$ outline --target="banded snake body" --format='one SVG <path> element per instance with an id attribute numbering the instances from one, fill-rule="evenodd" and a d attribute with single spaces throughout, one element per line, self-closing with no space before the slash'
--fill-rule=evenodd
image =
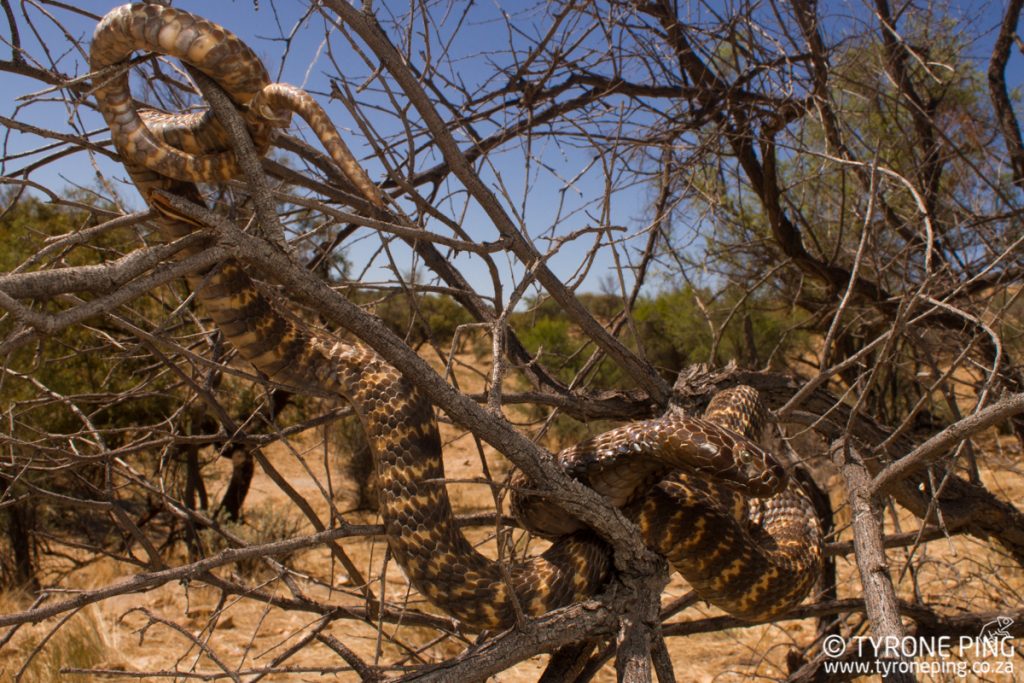
<path id="1" fill-rule="evenodd" d="M 238 261 L 229 260 L 188 280 L 205 312 L 246 360 L 278 384 L 329 392 L 351 402 L 364 427 L 380 480 L 380 510 L 391 551 L 411 582 L 428 600 L 472 629 L 506 628 L 516 623 L 516 602 L 523 614 L 535 616 L 596 594 L 612 571 L 605 544 L 546 501 L 523 495 L 512 501 L 527 527 L 555 538 L 544 554 L 502 565 L 478 552 L 457 527 L 444 481 L 441 445 L 433 407 L 420 390 L 368 346 L 337 340 L 282 314 L 252 281 Z M 666 556 L 702 597 L 736 616 L 765 620 L 798 604 L 812 587 L 821 569 L 821 533 L 811 503 L 771 456 L 755 444 L 765 413 L 754 389 L 739 387 L 717 394 L 702 419 L 673 414 L 615 429 L 560 453 L 557 459 L 575 476 L 612 499 L 635 520 L 649 546 Z M 273 128 L 287 126 L 293 111 L 306 119 L 350 183 L 374 206 L 383 206 L 383 197 L 344 144 L 327 115 L 305 91 L 272 82 L 256 54 L 228 30 L 183 11 L 150 4 L 120 6 L 106 15 L 97 27 L 91 47 L 91 65 L 94 73 L 121 63 L 137 51 L 165 54 L 196 67 L 224 89 L 243 116 L 259 154 L 268 151 Z M 224 129 L 211 114 L 169 115 L 135 109 L 126 69 L 98 80 L 94 94 L 125 166 L 144 198 L 159 212 L 155 222 L 166 241 L 194 232 L 196 224 L 166 207 L 161 192 L 204 204 L 196 183 L 213 183 L 238 177 L 239 169 Z"/>

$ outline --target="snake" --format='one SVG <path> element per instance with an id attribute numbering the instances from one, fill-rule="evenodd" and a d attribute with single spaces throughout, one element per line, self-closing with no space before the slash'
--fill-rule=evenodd
<path id="1" fill-rule="evenodd" d="M 446 488 L 440 435 L 433 406 L 422 390 L 366 344 L 342 339 L 285 313 L 277 298 L 256 284 L 237 259 L 228 259 L 187 277 L 198 304 L 240 355 L 270 381 L 300 391 L 326 392 L 351 404 L 366 434 L 380 483 L 379 510 L 390 551 L 417 592 L 470 630 L 502 629 L 598 594 L 614 574 L 608 543 L 521 481 L 510 504 L 525 528 L 552 539 L 549 548 L 535 556 L 492 559 L 477 550 L 457 525 Z M 559 452 L 555 457 L 569 475 L 600 492 L 637 524 L 647 545 L 665 556 L 703 599 L 742 619 L 761 620 L 783 613 L 805 598 L 821 573 L 821 531 L 810 500 L 777 459 L 757 443 L 766 413 L 755 389 L 736 387 L 717 393 L 701 417 L 670 411 L 662 417 L 624 425 Z M 237 36 L 217 24 L 178 9 L 152 4 L 133 4 L 114 8 L 97 23 L 90 49 L 94 97 L 127 172 L 152 211 L 152 221 L 164 241 L 176 240 L 208 226 L 172 208 L 168 195 L 206 207 L 200 186 L 240 178 L 239 164 L 227 132 L 210 111 L 177 115 L 138 107 L 130 93 L 128 60 L 137 52 L 173 57 L 207 75 L 228 95 L 247 126 L 258 155 L 268 151 L 276 129 L 288 127 L 293 113 L 306 120 L 346 179 L 370 206 L 383 209 L 386 199 L 359 164 L 322 108 L 303 89 L 272 81 L 258 56 Z M 189 246 L 174 257 L 183 260 L 203 248 Z"/>

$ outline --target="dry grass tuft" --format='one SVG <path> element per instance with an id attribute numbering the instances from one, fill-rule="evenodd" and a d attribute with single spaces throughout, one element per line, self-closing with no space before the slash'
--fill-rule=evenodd
<path id="1" fill-rule="evenodd" d="M 22 683 L 73 683 L 94 680 L 90 675 L 69 673 L 75 670 L 98 668 L 124 668 L 120 652 L 112 638 L 115 629 L 107 622 L 98 608 L 89 606 L 65 620 L 49 620 L 40 624 L 22 626 L 0 653 L 0 679 Z M 29 601 L 23 593 L 0 593 L 0 612 L 5 613 L 22 610 L 28 606 Z"/>

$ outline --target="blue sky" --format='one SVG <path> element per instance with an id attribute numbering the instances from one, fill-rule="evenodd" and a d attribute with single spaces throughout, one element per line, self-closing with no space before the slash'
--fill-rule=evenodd
<path id="1" fill-rule="evenodd" d="M 544 137 L 536 139 L 530 152 L 539 163 L 532 164 L 529 179 L 523 172 L 525 150 L 516 142 L 490 157 L 490 166 L 483 171 L 484 178 L 497 192 L 508 192 L 507 207 L 521 217 L 529 234 L 538 239 L 553 229 L 561 236 L 601 222 L 626 226 L 635 234 L 645 225 L 653 190 L 639 186 L 616 193 L 602 216 L 600 206 L 586 206 L 583 201 L 603 196 L 602 171 L 590 152 L 554 144 Z M 310 17 L 284 52 L 285 38 L 307 11 L 305 2 L 264 0 L 255 12 L 251 0 L 209 0 L 205 2 L 180 1 L 174 4 L 222 24 L 241 36 L 264 60 L 272 76 L 324 94 L 328 89 L 325 73 L 333 72 L 334 66 L 325 58 L 324 21 L 318 16 Z M 517 25 L 530 36 L 543 33 L 549 16 L 541 3 L 492 1 L 475 3 L 465 22 L 463 39 L 451 45 L 453 67 L 447 76 L 478 84 L 492 77 L 495 64 L 507 64 L 509 37 L 501 12 L 515 15 Z M 101 119 L 85 107 L 70 107 L 57 92 L 19 111 L 18 97 L 41 90 L 40 82 L 0 72 L 0 88 L 6 94 L 1 114 L 60 132 L 96 130 L 98 140 L 106 137 Z M 125 177 L 118 164 L 80 151 L 33 173 L 32 180 L 53 187 L 76 185 L 95 187 L 97 168 L 112 179 Z M 84 56 L 70 47 L 70 43 L 38 9 L 28 7 L 47 51 L 64 74 L 79 75 L 88 72 Z M 1000 17 L 1001 2 L 983 11 L 973 4 L 957 5 L 954 12 L 972 32 L 981 36 L 976 46 L 978 57 L 986 58 Z M 571 279 L 584 253 L 592 246 L 595 235 L 588 234 L 563 246 L 549 264 L 564 279 Z M 486 217 L 471 203 L 464 215 L 451 208 L 459 205 L 458 199 L 440 208 L 451 210 L 474 239 L 485 242 L 498 236 Z M 369 157 L 369 148 L 341 104 L 320 98 L 358 156 Z M 96 21 L 58 7 L 44 5 L 83 46 L 87 44 Z M 614 257 L 608 248 L 603 249 L 583 282 L 583 290 L 595 290 L 613 273 Z M 352 241 L 347 253 L 357 270 L 375 253 L 381 242 L 367 233 Z M 829 3 L 836 17 L 828 32 L 842 34 L 844 18 L 858 22 L 865 17 L 862 3 Z M 462 256 L 455 261 L 474 285 L 489 293 L 489 276 L 479 259 Z M 28 151 L 45 142 L 36 136 L 7 131 L 5 153 Z M 349 52 L 337 55 L 356 85 L 372 71 Z M 518 265 L 498 256 L 506 290 L 521 271 Z M 387 259 L 378 258 L 365 277 L 375 281 L 388 280 Z M 643 234 L 620 246 L 619 258 L 625 262 L 645 243 Z M 402 271 L 413 264 L 408 248 L 393 241 L 393 254 Z M 116 4 L 112 2 L 85 1 L 76 6 L 100 16 Z M 1008 76 L 1015 86 L 1024 80 L 1019 52 L 1015 50 Z M 139 198 L 128 185 L 116 187 L 131 209 L 140 207 Z M 34 35 L 21 36 L 30 55 L 43 55 L 43 47 Z M 12 173 L 41 155 L 9 161 L 1 172 Z M 396 121 L 385 112 L 373 120 L 386 132 L 392 132 Z M 435 6 L 439 17 L 448 9 L 449 23 L 456 21 L 455 4 Z M 375 2 L 383 16 L 391 7 L 403 12 L 408 4 Z M 368 162 L 371 177 L 381 178 L 381 167 Z M 347 43 L 334 38 L 331 45 L 337 50 Z M 536 244 L 543 252 L 550 244 L 540 238 Z M 17 12 L 26 5 L 14 3 Z M 419 167 L 431 165 L 425 158 Z"/>
<path id="2" fill-rule="evenodd" d="M 257 12 L 249 0 L 178 3 L 178 7 L 198 13 L 237 32 L 263 59 L 272 76 L 325 94 L 328 89 L 325 73 L 333 72 L 333 65 L 324 57 L 324 19 L 311 16 L 285 50 L 285 39 L 306 12 L 305 2 L 264 2 Z M 551 170 L 534 165 L 530 191 L 525 193 L 526 178 L 522 171 L 522 150 L 514 147 L 491 156 L 489 182 L 496 190 L 508 192 L 508 206 L 524 217 L 530 233 L 536 237 L 558 223 L 559 234 L 567 234 L 592 223 L 581 213 L 568 218 L 556 209 L 564 198 L 570 207 L 582 197 L 601 196 L 601 186 L 591 187 L 599 178 L 598 168 L 571 184 L 565 182 L 592 164 L 590 155 L 568 148 L 554 150 L 542 139 L 533 151 L 542 153 Z M 8 95 L 2 114 L 59 132 L 95 130 L 97 140 L 106 138 L 101 118 L 85 107 L 73 107 L 55 94 L 22 106 L 16 99 L 43 89 L 39 81 L 0 72 L 0 87 Z M 118 165 L 101 156 L 78 152 L 34 172 L 31 180 L 50 187 L 95 186 L 97 168 L 109 177 L 125 178 Z M 84 56 L 39 12 L 31 14 L 52 59 L 63 73 L 76 76 L 88 72 Z M 502 8 L 482 2 L 469 18 L 474 36 L 503 28 L 500 11 L 526 12 L 542 22 L 545 17 L 534 3 L 506 3 Z M 478 45 L 455 45 L 466 52 L 455 60 L 459 73 L 449 75 L 471 81 L 489 79 L 490 59 L 468 59 L 469 55 L 481 52 Z M 369 157 L 369 149 L 341 104 L 320 98 L 358 156 Z M 630 193 L 613 206 L 613 223 L 635 223 L 645 212 L 649 200 L 646 193 Z M 96 20 L 56 8 L 47 7 L 73 37 L 87 45 Z M 580 244 L 569 244 L 549 262 L 563 277 L 571 278 L 581 256 L 595 239 L 588 235 Z M 479 241 L 494 240 L 498 235 L 477 206 L 471 204 L 465 213 L 456 213 L 472 236 Z M 461 255 L 455 262 L 483 292 L 490 292 L 489 275 L 480 260 Z M 358 269 L 379 249 L 379 240 L 353 239 L 346 255 Z M 46 142 L 34 135 L 8 131 L 5 141 L 7 153 L 32 150 Z M 609 254 L 604 253 L 587 276 L 584 289 L 595 289 L 613 265 Z M 403 271 L 413 267 L 411 252 L 403 244 L 391 242 L 394 257 Z M 358 82 L 371 71 L 352 55 L 342 55 L 354 71 L 346 74 Z M 386 259 L 381 258 L 365 277 L 378 282 L 389 278 Z M 112 8 L 115 2 L 79 2 L 80 9 L 99 15 Z M 498 264 L 509 288 L 510 276 L 521 271 L 517 264 L 499 256 Z M 44 54 L 37 37 L 27 33 L 21 37 L 29 55 Z M 131 208 L 139 208 L 140 199 L 128 185 L 119 186 L 120 195 Z M 8 162 L 2 173 L 12 173 L 44 155 L 37 155 Z M 381 177 L 382 169 L 368 162 L 371 177 Z M 504 49 L 506 36 L 500 35 L 497 49 Z M 543 252 L 549 245 L 541 239 L 537 245 Z M 431 165 L 437 159 L 421 161 L 421 168 Z M 346 41 L 333 40 L 335 50 Z M 522 24 L 531 31 L 529 16 Z M 388 121 L 380 122 L 386 132 Z M 534 21 L 533 31 L 541 31 Z"/>

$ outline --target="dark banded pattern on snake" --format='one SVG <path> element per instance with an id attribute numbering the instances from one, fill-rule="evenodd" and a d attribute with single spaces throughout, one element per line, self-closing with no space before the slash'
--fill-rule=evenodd
<path id="1" fill-rule="evenodd" d="M 542 555 L 503 566 L 476 551 L 456 526 L 445 485 L 440 441 L 432 406 L 421 392 L 370 348 L 316 332 L 281 314 L 233 259 L 188 280 L 204 310 L 244 358 L 270 379 L 294 388 L 330 392 L 351 402 L 365 429 L 381 483 L 381 513 L 392 552 L 414 586 L 433 603 L 473 629 L 509 627 L 515 620 L 514 600 L 527 615 L 538 615 L 596 593 L 610 572 L 606 547 L 587 530 L 569 530 Z M 808 584 L 773 570 L 776 552 L 788 553 L 793 565 L 813 582 L 820 556 L 813 533 L 800 536 L 802 545 L 753 545 L 757 533 L 768 533 L 756 517 L 739 509 L 748 496 L 799 495 L 775 461 L 755 444 L 714 412 L 705 420 L 674 415 L 620 428 L 564 452 L 560 457 L 581 479 L 622 499 L 656 548 L 672 535 L 659 527 L 685 499 L 669 491 L 648 512 L 645 494 L 624 489 L 670 476 L 659 488 L 677 485 L 690 494 L 702 486 L 720 489 L 718 504 L 709 496 L 701 520 L 685 519 L 681 525 L 734 525 L 737 547 L 720 552 L 748 564 L 734 564 L 720 602 L 742 616 L 757 618 L 801 600 Z M 93 71 L 120 63 L 136 51 L 156 52 L 181 59 L 207 74 L 227 92 L 245 118 L 260 154 L 268 148 L 273 127 L 287 126 L 292 110 L 306 118 L 350 182 L 370 203 L 383 207 L 383 196 L 348 151 L 327 116 L 306 93 L 290 86 L 272 83 L 256 55 L 225 29 L 179 10 L 151 5 L 127 5 L 111 11 L 97 27 L 91 50 Z M 210 115 L 179 116 L 136 112 L 125 73 L 98 82 L 95 96 L 128 171 L 145 199 L 162 213 L 155 222 L 167 240 L 193 232 L 197 225 L 170 210 L 155 191 L 164 191 L 201 204 L 203 199 L 195 183 L 212 183 L 239 175 L 224 129 Z M 781 602 L 766 606 L 767 599 L 742 600 L 741 580 L 755 586 L 764 579 Z M 724 585 L 712 578 L 703 590 L 707 596 Z M 685 575 L 694 559 L 672 559 Z M 764 557 L 766 570 L 749 558 Z"/>

